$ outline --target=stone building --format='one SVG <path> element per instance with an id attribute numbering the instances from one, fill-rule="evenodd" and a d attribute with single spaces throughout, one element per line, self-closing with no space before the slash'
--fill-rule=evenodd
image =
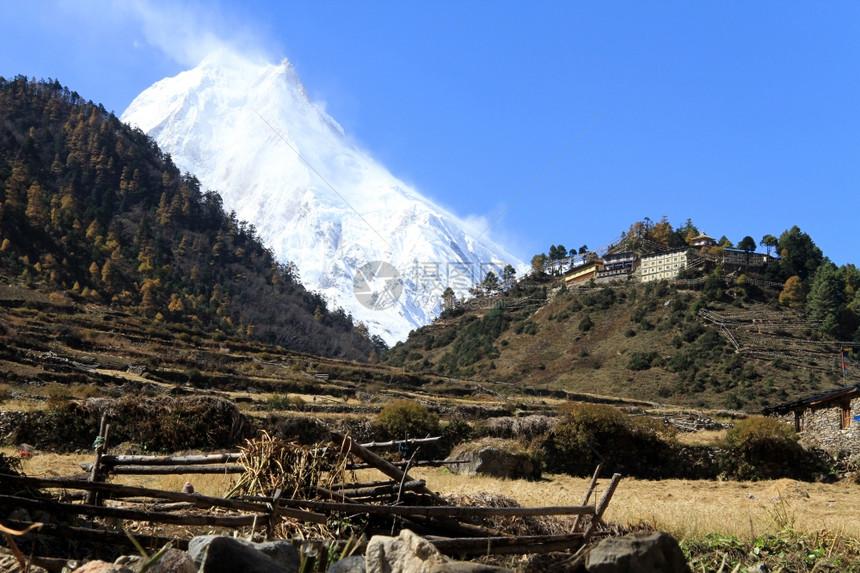
<path id="1" fill-rule="evenodd" d="M 688 248 L 684 248 L 665 253 L 643 256 L 640 260 L 639 266 L 636 272 L 640 281 L 644 283 L 653 281 L 673 279 L 688 265 Z"/>
<path id="2" fill-rule="evenodd" d="M 860 453 L 860 384 L 839 389 L 826 394 L 799 400 L 764 409 L 763 414 L 776 417 L 794 426 L 800 434 L 803 442 L 826 450 L 832 453 L 847 453 L 852 455 Z"/>

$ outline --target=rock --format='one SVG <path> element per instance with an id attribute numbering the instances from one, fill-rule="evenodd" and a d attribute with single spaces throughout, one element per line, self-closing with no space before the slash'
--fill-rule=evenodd
<path id="1" fill-rule="evenodd" d="M 467 463 L 452 464 L 447 466 L 452 472 L 467 475 L 481 474 L 501 478 L 530 478 L 539 477 L 539 470 L 535 466 L 532 460 L 527 454 L 506 451 L 494 446 L 487 446 L 479 449 L 459 451 L 450 460 L 457 461 L 466 461 Z"/>
<path id="2" fill-rule="evenodd" d="M 326 573 L 366 573 L 365 557 L 361 555 L 354 555 L 341 560 L 329 567 Z"/>
<path id="3" fill-rule="evenodd" d="M 244 573 L 294 573 L 298 571 L 299 562 L 298 553 L 289 542 L 284 541 L 259 544 L 242 539 L 223 536 L 200 536 L 192 539 L 189 543 L 188 553 L 196 564 L 200 573 L 233 573 L 237 571 Z M 286 545 L 293 549 L 291 553 Z"/>
<path id="4" fill-rule="evenodd" d="M 498 573 L 511 571 L 508 569 L 467 562 L 452 561 L 443 555 L 429 542 L 409 530 L 402 530 L 398 537 L 375 536 L 369 541 L 365 556 L 365 573 Z"/>
<path id="5" fill-rule="evenodd" d="M 12 555 L 0 555 L 0 573 L 20 573 L 23 571 L 16 557 Z M 45 569 L 30 564 L 27 570 L 30 573 L 47 573 Z"/>
<path id="6" fill-rule="evenodd" d="M 607 538 L 598 543 L 589 553 L 586 560 L 586 570 L 590 573 L 689 573 L 690 571 L 683 554 L 676 540 L 666 532 L 631 533 L 622 537 Z"/>
<path id="7" fill-rule="evenodd" d="M 187 552 L 172 548 L 166 551 L 157 562 L 153 564 L 147 569 L 147 573 L 196 573 L 197 567 L 194 561 Z"/>
<path id="8" fill-rule="evenodd" d="M 256 549 L 283 566 L 290 571 L 298 571 L 301 561 L 298 551 L 291 542 L 283 540 L 276 540 L 252 544 Z"/>
<path id="9" fill-rule="evenodd" d="M 397 537 L 373 536 L 368 544 L 365 556 L 367 573 L 429 573 L 447 562 L 446 558 L 430 543 L 409 530 L 403 529 Z"/>
<path id="10" fill-rule="evenodd" d="M 85 563 L 79 567 L 75 569 L 75 573 L 133 573 L 132 570 L 125 566 L 99 560 L 94 560 Z"/>

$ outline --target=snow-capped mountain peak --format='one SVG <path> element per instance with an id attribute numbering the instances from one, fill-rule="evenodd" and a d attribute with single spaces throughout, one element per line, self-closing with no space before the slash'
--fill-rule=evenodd
<path id="1" fill-rule="evenodd" d="M 293 66 L 285 59 L 278 65 L 255 63 L 234 54 L 220 52 L 207 57 L 198 67 L 158 82 L 139 95 L 122 115 L 122 120 L 146 131 L 181 169 L 197 176 L 204 188 L 218 190 L 227 210 L 235 210 L 239 219 L 254 224 L 259 235 L 282 262 L 295 262 L 306 287 L 320 292 L 335 306 L 340 306 L 389 343 L 404 339 L 412 329 L 429 323 L 438 313 L 441 294 L 448 285 L 461 297 L 490 270 L 499 271 L 506 263 L 521 269 L 522 263 L 489 240 L 469 236 L 462 221 L 402 182 L 348 140 L 342 127 L 308 96 Z"/>

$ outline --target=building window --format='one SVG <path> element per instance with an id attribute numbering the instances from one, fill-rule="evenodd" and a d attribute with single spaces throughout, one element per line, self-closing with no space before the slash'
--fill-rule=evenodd
<path id="1" fill-rule="evenodd" d="M 841 429 L 847 429 L 850 427 L 851 419 L 851 415 L 850 402 L 846 402 L 841 404 Z"/>
<path id="2" fill-rule="evenodd" d="M 802 432 L 804 428 L 803 427 L 803 415 L 802 411 L 794 411 L 794 424 L 796 432 Z"/>

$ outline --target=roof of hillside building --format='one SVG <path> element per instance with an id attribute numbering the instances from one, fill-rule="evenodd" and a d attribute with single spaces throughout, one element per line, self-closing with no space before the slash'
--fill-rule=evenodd
<path id="1" fill-rule="evenodd" d="M 695 245 L 700 244 L 716 244 L 716 240 L 702 232 L 697 236 L 691 239 L 691 243 Z"/>
<path id="2" fill-rule="evenodd" d="M 767 415 L 774 413 L 782 414 L 803 407 L 811 407 L 857 395 L 860 395 L 860 384 L 856 384 L 825 393 L 780 404 L 762 409 L 762 414 Z"/>

